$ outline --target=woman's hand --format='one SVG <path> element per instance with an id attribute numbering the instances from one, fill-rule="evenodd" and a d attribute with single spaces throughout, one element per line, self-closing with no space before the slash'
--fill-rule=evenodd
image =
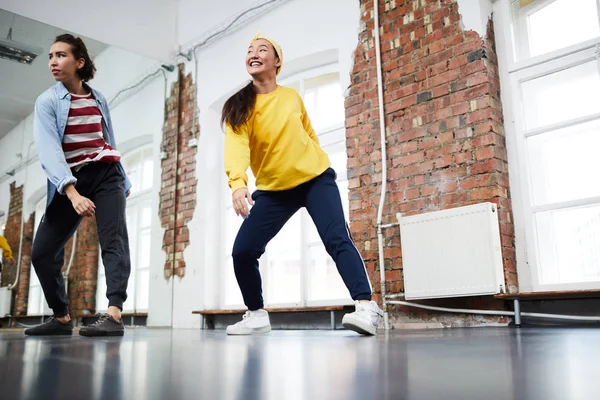
<path id="1" fill-rule="evenodd" d="M 86 217 L 95 215 L 95 205 L 92 201 L 85 197 L 80 195 L 72 184 L 70 184 L 65 188 L 65 192 L 71 202 L 73 207 L 78 215 Z"/>
<path id="2" fill-rule="evenodd" d="M 232 198 L 233 207 L 235 211 L 238 216 L 247 217 L 250 211 L 249 206 L 254 204 L 252 198 L 248 189 L 244 187 L 237 190 L 233 193 Z"/>

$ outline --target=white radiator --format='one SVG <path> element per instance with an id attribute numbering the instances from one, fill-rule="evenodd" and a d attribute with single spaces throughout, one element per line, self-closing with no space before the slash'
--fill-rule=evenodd
<path id="1" fill-rule="evenodd" d="M 11 290 L 8 289 L 8 287 L 4 287 L 0 288 L 0 318 L 2 318 L 11 313 L 11 300 L 12 294 Z"/>
<path id="2" fill-rule="evenodd" d="M 398 213 L 398 221 L 400 225 L 405 293 L 405 299 L 420 299 L 486 295 L 502 293 L 505 289 L 497 206 L 491 202 L 405 217 Z"/>

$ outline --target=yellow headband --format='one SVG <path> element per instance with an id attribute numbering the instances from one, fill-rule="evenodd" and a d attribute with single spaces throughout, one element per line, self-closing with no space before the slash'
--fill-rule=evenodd
<path id="1" fill-rule="evenodd" d="M 280 60 L 281 65 L 278 67 L 276 72 L 278 75 L 280 71 L 283 64 L 283 53 L 281 47 L 273 40 L 267 37 L 262 35 L 259 31 L 252 40 L 251 43 L 255 42 L 257 40 L 262 39 L 268 41 L 274 48 Z"/>

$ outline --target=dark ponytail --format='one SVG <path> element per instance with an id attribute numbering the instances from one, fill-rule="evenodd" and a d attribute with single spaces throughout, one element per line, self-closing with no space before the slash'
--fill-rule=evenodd
<path id="1" fill-rule="evenodd" d="M 94 78 L 96 70 L 95 66 L 88 53 L 87 48 L 81 38 L 68 34 L 64 34 L 56 37 L 54 43 L 60 42 L 69 44 L 71 47 L 71 52 L 76 60 L 83 58 L 85 62 L 84 66 L 77 71 L 77 74 L 82 81 L 86 82 Z"/>
<path id="2" fill-rule="evenodd" d="M 223 107 L 221 119 L 221 124 L 228 123 L 232 128 L 235 133 L 239 133 L 239 128 L 247 121 L 253 110 L 256 102 L 257 93 L 252 81 L 250 83 L 232 96 L 226 101 Z"/>

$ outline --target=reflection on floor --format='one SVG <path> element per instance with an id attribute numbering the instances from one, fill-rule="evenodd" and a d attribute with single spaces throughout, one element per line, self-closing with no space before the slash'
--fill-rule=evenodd
<path id="1" fill-rule="evenodd" d="M 25 338 L 20 331 L 0 332 L 0 399 L 278 399 L 420 399 L 424 400 L 561 399 L 594 399 L 600 392 L 598 365 L 600 358 L 600 329 L 526 328 L 519 330 L 507 328 L 456 329 L 421 331 L 398 331 L 373 337 L 360 337 L 349 331 L 275 331 L 266 336 L 246 337 L 228 337 L 221 331 L 150 329 L 129 329 L 124 337 L 91 339 L 77 336 L 52 338 Z"/>

